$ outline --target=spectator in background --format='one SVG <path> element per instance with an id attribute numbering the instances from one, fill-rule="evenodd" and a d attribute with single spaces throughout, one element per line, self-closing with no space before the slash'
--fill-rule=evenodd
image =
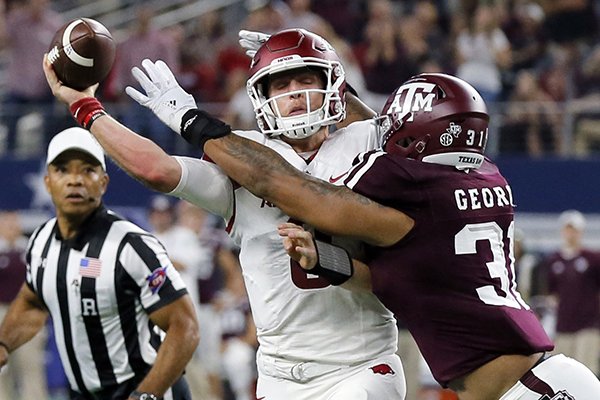
<path id="1" fill-rule="evenodd" d="M 464 10 L 462 21 L 465 25 L 459 30 L 456 42 L 457 76 L 467 81 L 475 87 L 489 106 L 500 99 L 503 87 L 502 77 L 503 71 L 509 68 L 511 63 L 511 51 L 509 42 L 499 25 L 498 14 L 500 5 L 492 5 L 485 3 L 479 3 L 474 10 Z"/>
<path id="2" fill-rule="evenodd" d="M 285 22 L 285 16 L 289 9 L 285 4 L 278 0 L 245 0 L 244 4 L 248 13 L 247 17 L 243 24 L 243 29 L 254 31 L 258 31 L 271 34 L 276 32 L 282 30 Z"/>
<path id="3" fill-rule="evenodd" d="M 356 44 L 362 40 L 362 30 L 356 27 L 362 27 L 366 24 L 367 18 L 367 2 L 363 1 L 329 0 L 327 1 L 314 1 L 312 4 L 312 10 L 326 21 L 331 24 L 334 30 L 338 34 L 352 45 Z"/>
<path id="4" fill-rule="evenodd" d="M 314 30 L 310 31 L 319 35 L 325 39 L 335 48 L 343 66 L 346 76 L 346 80 L 361 96 L 366 90 L 366 84 L 362 69 L 358 59 L 356 57 L 351 46 L 345 39 L 338 35 L 331 24 L 321 18 L 320 23 L 315 25 Z"/>
<path id="5" fill-rule="evenodd" d="M 232 79 L 229 80 L 230 91 L 235 88 L 234 84 L 237 86 L 226 106 L 223 120 L 230 125 L 233 129 L 248 130 L 254 130 L 258 129 L 254 109 L 247 92 L 246 85 L 247 71 L 244 69 L 237 69 L 229 75 Z"/>
<path id="6" fill-rule="evenodd" d="M 546 295 L 547 291 L 547 279 L 543 265 L 543 255 L 531 250 L 527 244 L 528 243 L 524 233 L 520 228 L 515 228 L 513 242 L 514 246 L 515 268 L 517 286 L 522 297 L 529 305 L 540 321 L 545 330 L 551 338 L 554 336 L 555 324 L 556 320 L 555 315 L 555 310 L 553 306 Z"/>
<path id="7" fill-rule="evenodd" d="M 197 234 L 198 242 L 198 248 L 202 255 L 198 277 L 199 296 L 200 302 L 198 314 L 202 339 L 195 356 L 199 358 L 203 369 L 201 372 L 208 386 L 208 393 L 215 398 L 220 398 L 224 395 L 221 376 L 224 362 L 221 352 L 222 334 L 219 314 L 215 308 L 215 299 L 220 291 L 226 286 L 229 279 L 241 270 L 237 257 L 237 251 L 221 225 L 219 218 L 188 202 L 182 200 L 177 203 L 177 211 L 179 224 L 188 228 Z"/>
<path id="8" fill-rule="evenodd" d="M 531 298 L 532 294 L 537 294 L 536 285 L 535 281 L 538 280 L 536 269 L 540 261 L 540 256 L 529 249 L 527 245 L 527 241 L 525 237 L 525 233 L 520 229 L 515 229 L 514 234 L 514 246 L 515 268 L 517 284 L 520 293 L 526 302 Z"/>
<path id="9" fill-rule="evenodd" d="M 249 302 L 240 267 L 239 265 L 224 265 L 224 284 L 222 289 L 217 292 L 213 302 L 215 310 L 218 315 L 221 334 L 221 342 L 222 364 L 221 372 L 226 392 L 231 394 L 225 399 L 238 400 L 248 400 L 255 399 L 257 373 L 255 356 L 258 346 L 256 334 L 256 328 L 251 313 Z"/>
<path id="10" fill-rule="evenodd" d="M 452 58 L 451 47 L 451 41 L 447 39 L 449 32 L 445 30 L 440 17 L 440 13 L 436 5 L 432 0 L 421 0 L 415 3 L 411 11 L 402 17 L 399 26 L 399 33 L 411 59 L 415 60 L 419 65 L 419 72 L 424 72 L 423 69 L 430 69 L 430 65 L 435 62 L 440 66 L 437 72 L 447 71 L 451 69 L 452 65 L 450 63 Z M 427 72 L 435 72 L 431 70 Z"/>
<path id="11" fill-rule="evenodd" d="M 191 94 L 200 102 L 209 102 L 218 101 L 220 97 L 220 85 L 223 78 L 219 73 L 217 66 L 217 60 L 219 51 L 231 45 L 226 33 L 221 9 L 206 12 L 197 17 L 193 23 L 191 30 L 185 40 L 185 45 L 181 47 L 181 72 L 178 77 L 182 87 Z"/>
<path id="12" fill-rule="evenodd" d="M 526 154 L 536 157 L 553 153 L 560 154 L 563 147 L 562 138 L 560 130 L 562 119 L 562 114 L 558 106 L 549 95 L 541 88 L 536 74 L 532 71 L 522 70 L 517 74 L 515 86 L 509 97 L 504 116 L 500 129 L 499 150 L 501 154 Z"/>
<path id="13" fill-rule="evenodd" d="M 254 109 L 250 101 L 246 87 L 246 83 L 250 61 L 236 43 L 232 46 L 228 46 L 221 50 L 218 58 L 217 67 L 224 76 L 223 95 L 222 100 L 228 103 L 223 116 L 223 120 L 230 124 L 234 129 L 253 130 L 257 129 L 256 119 Z M 281 30 L 286 26 L 286 15 L 290 13 L 288 6 L 280 1 L 276 0 L 245 0 L 245 7 L 248 14 L 241 25 L 243 29 L 271 34 Z"/>
<path id="14" fill-rule="evenodd" d="M 538 0 L 538 2 L 543 8 L 545 14 L 544 27 L 545 34 L 549 37 L 550 40 L 561 45 L 571 46 L 580 41 L 589 42 L 594 39 L 598 31 L 598 23 L 594 7 L 594 0 Z"/>
<path id="15" fill-rule="evenodd" d="M 283 29 L 298 28 L 302 28 L 318 34 L 318 27 L 325 22 L 322 18 L 311 10 L 311 0 L 288 0 L 287 4 L 289 8 L 289 12 L 285 14 L 284 18 Z"/>
<path id="16" fill-rule="evenodd" d="M 163 195 L 156 195 L 151 200 L 148 211 L 148 219 L 152 228 L 151 232 L 164 246 L 173 265 L 179 272 L 185 284 L 198 316 L 199 313 L 199 298 L 198 275 L 204 261 L 196 233 L 188 227 L 177 223 L 176 216 L 176 205 L 175 200 Z M 186 367 L 188 374 L 195 377 L 203 373 L 203 368 L 198 357 L 194 356 Z M 189 383 L 192 398 L 205 398 L 207 394 L 201 386 L 195 384 L 195 380 L 190 378 Z"/>
<path id="17" fill-rule="evenodd" d="M 415 74 L 417 70 L 416 63 L 412 60 L 397 31 L 398 21 L 398 13 L 391 0 L 374 0 L 369 3 L 369 19 L 364 30 L 363 41 L 355 48 L 363 69 L 369 97 L 365 96 L 365 101 L 372 107 L 378 109 L 382 107 L 389 94 L 389 88 L 397 86 Z"/>
<path id="18" fill-rule="evenodd" d="M 598 376 L 600 369 L 599 365 L 600 357 L 600 254 L 584 248 L 582 241 L 586 223 L 585 217 L 579 211 L 569 210 L 562 213 L 559 218 L 561 228 L 562 244 L 560 249 L 546 259 L 544 263 L 548 276 L 548 290 L 557 303 L 555 351 L 577 359 L 588 367 Z"/>
<path id="19" fill-rule="evenodd" d="M 600 151 L 600 107 L 597 105 L 600 104 L 600 44 L 596 44 L 584 57 L 582 63 L 577 66 L 576 79 L 577 97 L 569 103 L 569 108 L 574 114 L 575 120 L 574 145 L 575 155 L 579 157 L 584 157 L 590 155 L 591 153 Z"/>
<path id="20" fill-rule="evenodd" d="M 113 80 L 108 91 L 114 98 L 119 100 L 126 108 L 122 114 L 122 121 L 132 129 L 157 143 L 167 151 L 174 151 L 179 137 L 172 135 L 168 129 L 149 111 L 124 95 L 124 87 L 129 86 L 138 86 L 131 74 L 131 67 L 140 65 L 142 60 L 146 58 L 153 60 L 161 59 L 170 65 L 175 71 L 179 71 L 179 47 L 176 40 L 171 35 L 153 27 L 152 22 L 155 12 L 151 6 L 140 3 L 136 10 L 136 17 L 131 26 L 127 38 L 117 46 L 117 57 L 115 63 Z"/>
<path id="21" fill-rule="evenodd" d="M 7 369 L 0 374 L 0 400 L 29 399 L 44 399 L 48 398 L 45 370 L 45 364 L 44 349 L 46 341 L 46 334 L 43 330 L 30 342 L 15 351 L 11 356 L 11 362 Z M 19 290 L 25 281 L 26 271 L 25 255 L 28 239 L 24 236 L 18 212 L 5 210 L 0 212 L 0 321 L 4 319 L 10 304 L 16 297 Z"/>
<path id="22" fill-rule="evenodd" d="M 552 46 L 547 53 L 547 57 L 536 70 L 539 78 L 540 85 L 545 92 L 548 93 L 551 99 L 556 102 L 565 102 L 573 95 L 569 93 L 572 84 L 570 79 L 571 73 L 571 62 L 570 58 L 572 54 L 566 48 L 558 46 Z"/>
<path id="23" fill-rule="evenodd" d="M 52 125 L 53 120 L 50 114 L 52 110 L 53 97 L 47 86 L 43 72 L 39 67 L 39 60 L 49 49 L 53 36 L 62 24 L 61 16 L 50 9 L 48 0 L 24 0 L 20 6 L 13 5 L 11 9 L 5 10 L 7 0 L 0 0 L 0 49 L 6 49 L 8 64 L 4 81 L 6 85 L 6 91 L 2 104 L 1 116 L 7 130 L 6 151 L 10 153 L 16 151 L 19 120 L 27 114 L 36 111 L 43 113 L 43 123 L 40 127 L 46 144 L 49 139 L 50 133 L 57 131 Z M 43 148 L 38 149 L 42 152 Z"/>
<path id="24" fill-rule="evenodd" d="M 510 67 L 511 75 L 515 74 L 522 69 L 533 69 L 537 67 L 544 58 L 547 50 L 547 39 L 543 34 L 542 29 L 544 18 L 544 12 L 540 5 L 530 0 L 518 0 L 508 3 L 507 15 L 502 24 L 502 29 L 506 35 L 511 47 L 511 56 L 512 62 Z"/>

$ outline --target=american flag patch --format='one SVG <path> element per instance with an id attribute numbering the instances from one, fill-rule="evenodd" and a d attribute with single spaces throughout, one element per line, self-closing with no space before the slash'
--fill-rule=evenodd
<path id="1" fill-rule="evenodd" d="M 86 257 L 81 259 L 80 264 L 79 272 L 81 276 L 95 278 L 99 277 L 101 272 L 102 262 L 100 259 L 94 258 Z"/>

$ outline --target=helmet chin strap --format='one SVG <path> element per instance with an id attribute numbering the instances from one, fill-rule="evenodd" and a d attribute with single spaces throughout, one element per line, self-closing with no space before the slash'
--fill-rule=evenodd
<path id="1" fill-rule="evenodd" d="M 411 144 L 412 150 L 413 150 L 418 154 L 419 154 L 423 153 L 429 140 L 431 139 L 431 135 L 428 134 L 416 141 Z"/>

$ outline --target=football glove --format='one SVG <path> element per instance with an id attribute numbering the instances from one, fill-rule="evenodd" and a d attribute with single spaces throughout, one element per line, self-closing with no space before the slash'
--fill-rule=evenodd
<path id="1" fill-rule="evenodd" d="M 253 58 L 257 51 L 270 37 L 271 35 L 256 31 L 240 30 L 238 34 L 239 38 L 239 42 L 240 46 L 244 49 L 247 56 Z"/>
<path id="2" fill-rule="evenodd" d="M 146 94 L 142 94 L 141 92 L 130 86 L 126 87 L 125 91 L 131 98 L 143 106 L 148 108 L 164 123 L 180 135 L 182 118 L 188 110 L 198 109 L 194 98 L 180 87 L 171 71 L 165 62 L 158 60 L 154 63 L 148 59 L 143 59 L 142 65 L 146 72 L 145 74 L 139 67 L 133 67 L 131 71 L 134 77 L 142 87 Z"/>

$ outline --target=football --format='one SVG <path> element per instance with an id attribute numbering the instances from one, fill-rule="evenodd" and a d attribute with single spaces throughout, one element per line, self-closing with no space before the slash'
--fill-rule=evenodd
<path id="1" fill-rule="evenodd" d="M 98 21 L 88 18 L 77 18 L 67 23 L 58 30 L 55 35 L 48 53 L 48 59 L 61 82 L 67 86 L 79 90 L 84 89 L 103 80 L 111 70 L 116 55 L 116 44 L 108 29 Z"/>

